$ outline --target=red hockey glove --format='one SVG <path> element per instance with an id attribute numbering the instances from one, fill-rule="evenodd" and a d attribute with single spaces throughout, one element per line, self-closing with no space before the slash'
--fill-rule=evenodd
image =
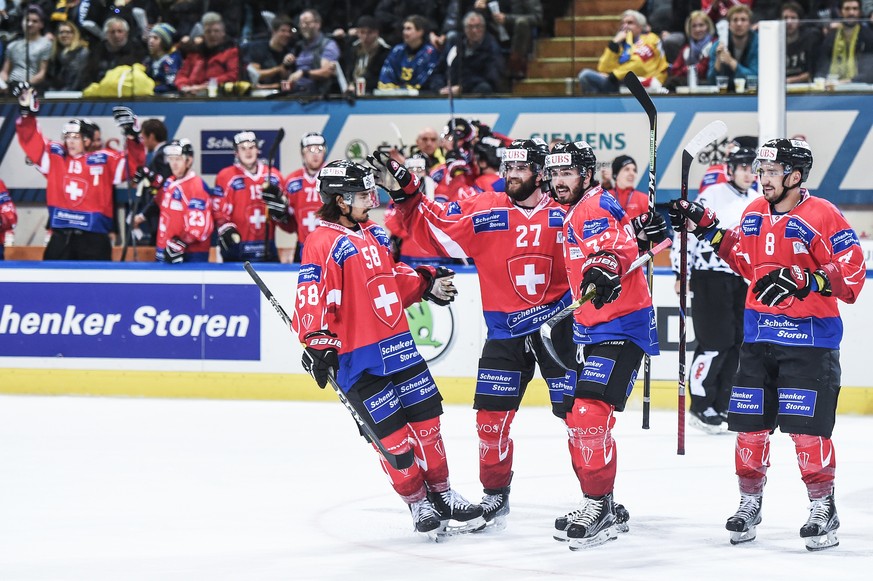
<path id="1" fill-rule="evenodd" d="M 428 286 L 422 298 L 441 306 L 446 306 L 454 300 L 458 292 L 453 282 L 453 278 L 455 274 L 454 270 L 441 266 L 435 267 L 428 265 L 423 265 L 414 269 L 427 281 Z"/>
<path id="2" fill-rule="evenodd" d="M 17 82 L 12 87 L 11 91 L 13 96 L 18 99 L 19 107 L 19 113 L 22 117 L 34 114 L 39 110 L 38 92 L 28 82 Z"/>
<path id="3" fill-rule="evenodd" d="M 597 310 L 602 308 L 604 304 L 613 302 L 618 298 L 621 291 L 621 266 L 619 260 L 613 253 L 606 251 L 599 251 L 587 258 L 582 268 L 583 275 L 580 290 L 583 295 L 593 286 L 595 294 L 591 301 Z"/>
<path id="4" fill-rule="evenodd" d="M 241 240 L 241 235 L 233 223 L 227 223 L 218 228 L 219 242 L 225 254 L 234 255 Z"/>
<path id="5" fill-rule="evenodd" d="M 174 264 L 183 262 L 185 252 L 187 248 L 187 244 L 178 237 L 175 236 L 167 241 L 164 253 L 165 258 L 164 261 L 168 263 Z"/>
<path id="6" fill-rule="evenodd" d="M 341 342 L 333 332 L 322 330 L 307 334 L 304 340 L 304 351 L 301 362 L 304 368 L 315 380 L 318 386 L 323 389 L 326 385 L 330 376 L 335 375 L 339 365 L 338 356 L 338 351 L 341 347 Z"/>
<path id="7" fill-rule="evenodd" d="M 813 290 L 829 297 L 832 293 L 829 279 L 823 270 L 810 271 L 795 265 L 773 270 L 759 279 L 754 285 L 753 291 L 757 298 L 762 304 L 772 307 L 777 305 L 790 296 L 794 296 L 801 300 L 805 299 Z"/>
<path id="8" fill-rule="evenodd" d="M 698 203 L 680 199 L 676 199 L 669 202 L 669 213 L 673 229 L 680 232 L 690 231 L 700 240 L 706 240 L 717 251 L 724 234 L 723 230 L 718 228 L 719 221 L 714 212 Z M 689 230 L 689 223 L 694 227 Z"/>
<path id="9" fill-rule="evenodd" d="M 410 198 L 420 191 L 421 183 L 418 177 L 407 170 L 407 168 L 392 158 L 385 151 L 377 150 L 371 155 L 366 159 L 375 170 L 376 183 L 386 190 L 395 203 L 400 203 Z"/>

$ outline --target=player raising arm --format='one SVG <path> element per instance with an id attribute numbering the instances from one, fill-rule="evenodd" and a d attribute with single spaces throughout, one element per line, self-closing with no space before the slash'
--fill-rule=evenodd
<path id="1" fill-rule="evenodd" d="M 398 455 L 413 449 L 417 460 L 409 469 L 395 470 L 380 456 L 382 466 L 397 493 L 410 506 L 416 531 L 440 535 L 452 520 L 463 523 L 452 528 L 463 533 L 485 526 L 482 507 L 470 503 L 450 487 L 447 460 L 440 430 L 441 396 L 424 359 L 417 351 L 403 309 L 425 298 L 443 306 L 455 299 L 452 270 L 423 266 L 414 270 L 403 263 L 393 262 L 387 231 L 369 219 L 368 212 L 379 205 L 373 171 L 359 164 L 343 160 L 330 162 L 318 174 L 317 188 L 323 204 L 318 212 L 320 222 L 306 241 L 299 271 L 293 327 L 304 345 L 303 366 L 323 389 L 328 381 L 335 381 L 365 423 L 369 424 L 386 449 Z"/>
<path id="2" fill-rule="evenodd" d="M 836 299 L 852 304 L 856 300 L 865 280 L 866 269 L 858 237 L 835 206 L 803 189 L 814 159 L 807 143 L 799 140 L 773 139 L 759 148 L 754 165 L 764 196 L 753 201 L 744 212 L 738 230 L 720 230 L 715 212 L 694 202 L 673 200 L 670 212 L 674 228 L 691 230 L 700 240 L 706 240 L 736 273 L 751 281 L 745 302 L 744 341 L 729 403 L 728 428 L 737 433 L 735 463 L 741 498 L 738 510 L 726 523 L 733 544 L 754 540 L 761 517 L 762 496 L 769 464 L 769 438 L 777 426 L 793 439 L 800 470 L 811 503 L 808 521 L 799 529 L 809 551 L 838 545 L 835 532 L 840 526 L 834 501 L 835 455 L 832 439 L 840 382 L 839 349 L 843 328 Z"/>

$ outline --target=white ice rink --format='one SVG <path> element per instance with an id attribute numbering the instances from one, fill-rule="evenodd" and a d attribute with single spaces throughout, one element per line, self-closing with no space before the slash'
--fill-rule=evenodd
<path id="1" fill-rule="evenodd" d="M 616 430 L 620 467 L 615 497 L 631 511 L 630 532 L 603 546 L 573 553 L 550 537 L 554 518 L 572 508 L 581 497 L 570 468 L 563 426 L 544 408 L 522 408 L 513 426 L 516 447 L 509 527 L 501 533 L 471 536 L 436 545 L 412 532 L 409 511 L 390 488 L 371 451 L 358 436 L 352 420 L 340 403 L 259 402 L 0 396 L 0 580 L 265 580 L 350 579 L 420 581 L 503 580 L 558 578 L 641 580 L 696 579 L 833 581 L 870 578 L 873 565 L 873 455 L 870 451 L 872 417 L 839 416 L 834 437 L 838 456 L 837 503 L 842 522 L 839 547 L 815 554 L 806 551 L 797 531 L 805 521 L 807 503 L 789 437 L 777 432 L 773 439 L 772 461 L 757 541 L 731 547 L 723 522 L 737 507 L 738 495 L 733 469 L 733 436 L 708 436 L 688 428 L 686 456 L 676 456 L 676 413 L 653 412 L 651 431 L 641 431 L 639 409 L 620 414 Z M 471 500 L 480 498 L 473 410 L 465 406 L 448 406 L 442 420 L 454 487 Z"/>

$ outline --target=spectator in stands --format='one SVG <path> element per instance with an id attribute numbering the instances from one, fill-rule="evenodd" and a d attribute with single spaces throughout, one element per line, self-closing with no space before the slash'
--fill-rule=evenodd
<path id="1" fill-rule="evenodd" d="M 220 87 L 223 83 L 238 81 L 239 76 L 239 56 L 238 49 L 234 40 L 227 37 L 223 20 L 219 14 L 214 12 L 206 12 L 200 20 L 203 27 L 203 42 L 187 54 L 176 77 L 176 87 L 184 94 L 205 94 L 209 80 L 214 78 Z"/>
<path id="2" fill-rule="evenodd" d="M 209 0 L 204 2 L 201 11 L 209 11 L 217 13 L 222 17 L 222 21 L 225 25 L 226 36 L 235 39 L 239 38 L 243 21 L 243 16 L 244 12 L 243 7 L 244 2 L 237 0 Z"/>
<path id="3" fill-rule="evenodd" d="M 728 14 L 731 8 L 738 6 L 745 6 L 749 9 L 751 18 L 751 10 L 754 0 L 701 0 L 701 9 L 706 12 L 713 22 L 716 23 L 724 18 L 729 18 Z"/>
<path id="4" fill-rule="evenodd" d="M 85 86 L 84 72 L 88 61 L 89 50 L 87 44 L 81 38 L 79 30 L 73 22 L 61 22 L 57 26 L 51 57 L 49 61 L 47 74 L 48 78 L 47 89 L 61 91 L 81 91 Z"/>
<path id="5" fill-rule="evenodd" d="M 378 85 L 379 89 L 413 88 L 417 90 L 424 86 L 432 74 L 438 63 L 440 54 L 433 45 L 425 42 L 428 34 L 428 20 L 421 15 L 412 15 L 405 19 L 403 26 L 403 42 L 393 47 L 385 61 L 381 71 Z"/>
<path id="6" fill-rule="evenodd" d="M 160 23 L 153 26 L 148 35 L 147 46 L 149 54 L 144 63 L 148 74 L 155 82 L 154 94 L 161 94 L 176 91 L 176 77 L 182 65 L 182 58 L 180 53 L 175 50 L 175 39 L 176 31 L 170 24 Z"/>
<path id="7" fill-rule="evenodd" d="M 38 88 L 43 87 L 46 80 L 49 60 L 51 56 L 52 42 L 43 33 L 45 17 L 42 9 L 35 5 L 30 5 L 25 14 L 24 38 L 20 38 L 10 43 L 6 49 L 2 69 L 0 73 L 0 86 L 10 86 L 18 82 L 29 82 L 31 86 Z"/>
<path id="8" fill-rule="evenodd" d="M 728 91 L 734 91 L 733 82 L 735 78 L 745 78 L 758 75 L 758 39 L 757 32 L 751 29 L 751 9 L 745 5 L 736 5 L 729 9 L 726 16 L 729 27 L 729 32 L 727 42 L 722 39 L 717 40 L 713 45 L 710 54 L 710 61 L 707 79 L 710 84 L 716 84 L 716 76 L 725 76 L 729 77 L 728 86 Z"/>
<path id="9" fill-rule="evenodd" d="M 420 26 L 428 31 L 436 30 L 438 24 L 443 21 L 444 15 L 440 5 L 443 3 L 430 0 L 380 0 L 376 6 L 373 14 L 380 23 L 383 35 L 387 43 L 393 46 L 405 41 L 405 34 L 404 30 L 407 20 L 410 16 L 417 15 L 424 19 L 426 23 Z"/>
<path id="10" fill-rule="evenodd" d="M 668 65 L 660 47 L 660 40 L 656 34 L 644 32 L 648 24 L 645 16 L 635 10 L 626 10 L 622 15 L 619 29 L 615 36 L 608 44 L 599 60 L 597 70 L 583 69 L 578 76 L 582 92 L 587 94 L 608 93 L 618 93 L 620 84 L 628 72 L 633 71 L 650 91 L 660 89 L 667 76 Z"/>
<path id="11" fill-rule="evenodd" d="M 355 78 L 365 78 L 365 90 L 368 95 L 376 88 L 381 70 L 385 60 L 392 49 L 380 35 L 378 20 L 371 16 L 365 15 L 359 18 L 355 26 L 357 38 L 345 53 L 344 73 L 349 84 L 349 90 L 354 90 Z"/>
<path id="12" fill-rule="evenodd" d="M 0 178 L 0 260 L 4 260 L 4 252 L 5 240 L 7 233 L 12 232 L 17 224 L 17 214 L 15 205 L 9 193 L 5 183 Z"/>
<path id="13" fill-rule="evenodd" d="M 814 75 L 818 52 L 822 39 L 818 27 L 814 26 L 808 27 L 802 24 L 804 13 L 803 9 L 796 1 L 789 0 L 782 5 L 781 18 L 785 21 L 786 33 L 786 83 L 793 83 L 810 82 Z"/>
<path id="14" fill-rule="evenodd" d="M 689 68 L 694 67 L 697 78 L 702 85 L 706 82 L 712 45 L 716 40 L 714 24 L 706 13 L 702 11 L 695 11 L 688 17 L 685 27 L 685 34 L 689 41 L 680 50 L 676 58 L 670 66 L 667 81 L 663 84 L 669 91 L 675 91 L 676 87 L 688 85 Z"/>
<path id="15" fill-rule="evenodd" d="M 336 67 L 341 55 L 337 43 L 321 32 L 322 19 L 317 10 L 309 9 L 303 11 L 298 18 L 298 30 L 301 37 L 295 46 L 293 58 L 286 58 L 285 62 L 289 64 L 293 72 L 281 84 L 281 90 L 301 95 L 325 95 L 330 91 L 336 76 Z"/>
<path id="16" fill-rule="evenodd" d="M 442 95 L 447 95 L 450 89 L 454 95 L 464 94 L 491 94 L 498 91 L 503 69 L 503 59 L 499 45 L 492 35 L 487 31 L 484 17 L 478 12 L 470 11 L 463 17 L 464 33 L 457 48 L 457 55 L 452 64 L 448 65 L 447 58 L 457 43 L 456 37 L 449 41 L 432 76 L 428 82 L 430 89 Z M 451 78 L 452 86 L 448 86 L 448 78 Z"/>
<path id="17" fill-rule="evenodd" d="M 489 5 L 489 0 L 476 0 L 474 6 L 476 10 L 485 15 L 492 35 L 499 40 L 502 46 L 509 48 L 508 71 L 512 78 L 519 79 L 526 78 L 527 60 L 532 50 L 533 34 L 543 23 L 543 9 L 541 0 L 498 0 L 499 11 L 491 12 Z"/>
<path id="18" fill-rule="evenodd" d="M 842 0 L 840 7 L 842 22 L 834 22 L 822 44 L 817 70 L 817 76 L 826 77 L 837 76 L 839 83 L 856 82 L 869 83 L 873 81 L 873 30 L 868 22 L 862 22 L 860 0 Z"/>
<path id="19" fill-rule="evenodd" d="M 88 64 L 85 70 L 85 83 L 98 82 L 111 70 L 122 65 L 131 65 L 143 62 L 147 54 L 146 48 L 138 38 L 130 37 L 130 25 L 122 17 L 110 17 L 103 24 L 104 39 L 95 45 L 90 45 Z"/>
<path id="20" fill-rule="evenodd" d="M 294 29 L 293 22 L 289 16 L 279 15 L 270 22 L 271 38 L 258 41 L 252 41 L 245 50 L 244 59 L 249 77 L 253 87 L 259 89 L 278 89 L 280 82 L 288 72 L 285 63 L 286 56 L 291 63 Z"/>
<path id="21" fill-rule="evenodd" d="M 618 155 L 611 164 L 611 180 L 614 186 L 610 191 L 631 219 L 647 212 L 649 208 L 649 201 L 648 194 L 635 189 L 637 182 L 638 171 L 636 161 L 628 155 Z"/>

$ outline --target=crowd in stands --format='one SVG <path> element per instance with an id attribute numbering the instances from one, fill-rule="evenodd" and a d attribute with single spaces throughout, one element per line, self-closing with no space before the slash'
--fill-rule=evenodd
<path id="1" fill-rule="evenodd" d="M 0 89 L 24 79 L 41 91 L 82 91 L 85 96 L 117 96 L 119 78 L 129 78 L 131 95 L 237 95 L 260 91 L 305 96 L 321 96 L 345 91 L 356 94 L 490 94 L 510 91 L 514 82 L 526 77 L 535 38 L 552 34 L 555 18 L 566 15 L 570 2 L 531 0 L 365 0 L 353 3 L 330 0 L 265 0 L 246 2 L 225 0 L 0 0 L 0 31 L 2 58 Z M 757 21 L 784 18 L 787 29 L 787 80 L 795 83 L 827 78 L 832 83 L 873 83 L 873 0 L 634 0 L 622 16 L 595 69 L 580 70 L 578 77 L 582 93 L 617 93 L 624 75 L 633 70 L 653 92 L 670 92 L 687 85 L 715 85 L 717 77 L 727 77 L 732 92 L 737 79 L 756 79 L 758 68 Z"/>

